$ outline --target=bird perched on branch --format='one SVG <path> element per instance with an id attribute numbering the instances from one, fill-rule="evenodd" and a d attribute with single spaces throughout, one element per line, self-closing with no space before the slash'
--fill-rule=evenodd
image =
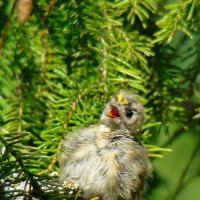
<path id="1" fill-rule="evenodd" d="M 130 92 L 122 91 L 114 97 L 113 96 L 106 106 L 101 116 L 100 122 L 97 124 L 68 135 L 63 142 L 63 150 L 60 157 L 60 179 L 62 183 L 67 184 L 71 187 L 80 189 L 85 199 L 90 199 L 96 197 L 105 200 L 139 200 L 142 192 L 143 192 L 145 179 L 151 176 L 152 168 L 145 149 L 143 146 L 138 143 L 135 137 L 138 134 L 143 121 L 144 111 L 136 96 Z"/>

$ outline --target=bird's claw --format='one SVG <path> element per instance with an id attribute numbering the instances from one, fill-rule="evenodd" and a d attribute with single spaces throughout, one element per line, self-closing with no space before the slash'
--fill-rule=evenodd
<path id="1" fill-rule="evenodd" d="M 71 194 L 76 194 L 79 190 L 78 184 L 77 184 L 71 180 L 72 181 L 67 181 L 69 182 L 65 181 L 63 184 L 63 186 L 64 186 L 69 190 L 68 193 Z"/>
<path id="2" fill-rule="evenodd" d="M 91 200 L 100 200 L 100 198 L 98 197 L 94 197 L 94 198 L 89 199 Z"/>

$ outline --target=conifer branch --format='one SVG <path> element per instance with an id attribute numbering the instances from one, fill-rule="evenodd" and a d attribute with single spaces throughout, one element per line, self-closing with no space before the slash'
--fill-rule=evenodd
<path id="1" fill-rule="evenodd" d="M 16 160 L 19 164 L 22 170 L 25 174 L 26 176 L 30 181 L 31 186 L 33 187 L 33 191 L 32 195 L 36 197 L 41 197 L 45 194 L 44 193 L 41 188 L 37 181 L 31 173 L 27 170 L 26 166 L 23 161 L 17 153 L 12 147 L 12 146 L 8 144 L 0 134 L 0 138 L 3 143 L 4 144 L 6 148 Z M 8 132 L 7 134 L 9 134 Z"/>

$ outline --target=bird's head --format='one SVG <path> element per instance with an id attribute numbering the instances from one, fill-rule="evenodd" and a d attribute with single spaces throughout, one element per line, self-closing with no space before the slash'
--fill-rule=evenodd
<path id="1" fill-rule="evenodd" d="M 117 95 L 111 98 L 110 102 L 108 102 L 101 116 L 101 121 L 109 127 L 114 131 L 118 130 L 129 134 L 134 135 L 138 134 L 139 131 L 143 121 L 144 115 L 144 111 L 143 107 L 139 102 L 137 96 L 129 92 L 125 91 L 120 91 Z"/>

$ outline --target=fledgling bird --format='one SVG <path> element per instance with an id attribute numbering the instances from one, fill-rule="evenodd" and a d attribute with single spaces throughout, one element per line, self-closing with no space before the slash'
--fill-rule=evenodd
<path id="1" fill-rule="evenodd" d="M 151 164 L 147 156 L 145 148 L 136 141 L 135 136 L 138 134 L 143 121 L 144 111 L 135 94 L 125 91 L 121 91 L 116 96 L 112 97 L 110 101 L 105 107 L 98 124 L 89 127 L 68 135 L 63 142 L 63 150 L 60 157 L 60 181 L 73 187 L 78 187 L 82 192 L 85 199 L 89 199 L 97 197 L 104 200 L 139 200 L 142 192 L 143 192 L 145 179 L 151 176 L 152 170 Z"/>

